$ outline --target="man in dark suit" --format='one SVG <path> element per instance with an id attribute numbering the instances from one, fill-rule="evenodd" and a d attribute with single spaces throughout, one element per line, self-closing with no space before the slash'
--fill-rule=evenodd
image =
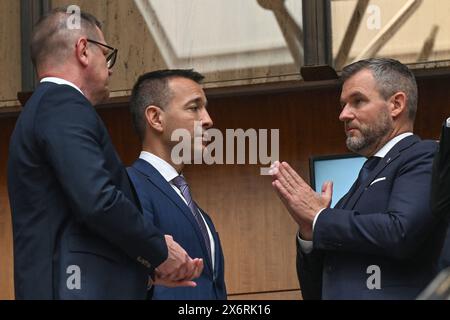
<path id="1" fill-rule="evenodd" d="M 396 60 L 386 59 L 370 59 L 360 61 L 345 67 L 342 73 L 343 86 L 341 96 L 342 110 L 339 119 L 344 122 L 348 149 L 368 158 L 355 182 L 347 194 L 333 208 L 329 208 L 332 195 L 332 182 L 324 183 L 321 194 L 316 194 L 287 163 L 276 163 L 272 169 L 274 187 L 299 227 L 297 261 L 298 274 L 304 299 L 414 299 L 435 276 L 437 258 L 446 228 L 431 214 L 430 193 L 432 162 L 437 145 L 434 141 L 423 141 L 412 133 L 417 104 L 417 87 L 414 76 L 408 68 Z"/>
<path id="2" fill-rule="evenodd" d="M 210 217 L 196 205 L 192 198 L 188 185 L 183 176 L 182 171 L 186 161 L 192 160 L 195 154 L 202 153 L 206 145 L 205 130 L 212 126 L 212 121 L 206 109 L 207 101 L 200 83 L 204 76 L 191 70 L 161 70 L 142 75 L 134 86 L 131 101 L 131 112 L 135 128 L 142 142 L 142 151 L 139 158 L 127 171 L 135 187 L 145 215 L 164 233 L 172 235 L 175 240 L 186 249 L 189 255 L 203 258 L 205 265 L 203 272 L 197 280 L 197 287 L 170 288 L 161 286 L 155 286 L 152 299 L 226 299 L 226 289 L 224 279 L 224 258 L 218 234 Z M 190 149 L 183 153 L 182 158 L 178 158 L 174 147 L 180 142 L 172 137 L 178 133 L 189 133 L 185 138 Z"/>
<path id="3" fill-rule="evenodd" d="M 10 141 L 8 169 L 8 185 L 13 224 L 15 293 L 18 299 L 146 299 L 149 278 L 156 267 L 157 280 L 174 285 L 196 285 L 191 280 L 199 275 L 202 269 L 202 259 L 193 259 L 169 236 L 165 236 L 142 214 L 125 170 L 111 142 L 107 130 L 93 107 L 109 97 L 108 80 L 118 51 L 106 44 L 97 18 L 81 12 L 80 26 L 73 28 L 73 16 L 64 9 L 55 9 L 39 21 L 32 36 L 31 47 L 32 57 L 40 83 L 20 114 Z"/>
<path id="4" fill-rule="evenodd" d="M 436 154 L 433 165 L 431 202 L 433 214 L 440 218 L 444 219 L 447 223 L 450 219 L 450 142 L 450 118 L 448 118 L 442 128 L 439 146 L 439 150 Z M 447 235 L 444 244 L 439 261 L 439 269 L 450 267 L 450 231 L 447 231 Z"/>

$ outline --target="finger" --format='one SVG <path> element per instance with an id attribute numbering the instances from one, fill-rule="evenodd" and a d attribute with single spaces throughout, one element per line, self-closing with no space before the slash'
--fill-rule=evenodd
<path id="1" fill-rule="evenodd" d="M 196 262 L 195 262 L 197 258 L 195 259 L 189 258 L 189 261 L 187 263 L 187 270 L 185 275 L 185 279 L 186 279 L 190 278 L 195 271 L 196 267 Z"/>
<path id="2" fill-rule="evenodd" d="M 295 190 L 297 189 L 297 185 L 294 178 L 291 175 L 286 169 L 284 166 L 281 166 L 277 169 L 279 169 L 279 175 L 276 176 L 280 177 L 277 179 L 283 184 L 285 188 L 291 192 L 291 190 Z"/>
<path id="3" fill-rule="evenodd" d="M 169 275 L 168 279 L 175 281 L 184 280 L 186 277 L 187 270 L 187 266 L 186 264 L 182 264 L 178 269 L 171 274 Z"/>
<path id="4" fill-rule="evenodd" d="M 197 285 L 197 283 L 193 281 L 189 280 L 182 280 L 184 281 L 180 281 L 175 283 L 175 287 L 196 287 Z"/>
<path id="5" fill-rule="evenodd" d="M 273 184 L 281 200 L 289 213 L 297 224 L 301 225 L 301 221 L 298 218 L 296 212 L 295 214 L 295 210 L 291 207 L 292 199 L 291 195 L 289 194 L 279 182 L 278 180 L 277 180 L 273 182 Z"/>
<path id="6" fill-rule="evenodd" d="M 272 184 L 275 190 L 276 190 L 279 197 L 287 208 L 289 209 L 288 202 L 290 201 L 291 197 L 290 193 L 288 191 L 284 186 L 279 180 L 276 180 L 272 182 Z"/>
<path id="7" fill-rule="evenodd" d="M 329 206 L 331 202 L 333 190 L 333 182 L 329 181 L 327 181 L 323 184 L 322 189 L 322 194 L 321 192 L 322 197 L 326 202 L 327 206 Z"/>
<path id="8" fill-rule="evenodd" d="M 197 286 L 196 282 L 188 280 L 174 281 L 169 281 L 171 280 L 157 278 L 155 281 L 155 285 L 163 286 L 171 288 L 178 287 L 195 287 Z"/>
<path id="9" fill-rule="evenodd" d="M 304 186 L 305 185 L 309 186 L 303 179 L 287 162 L 283 162 L 282 165 L 283 171 L 284 171 L 289 175 L 296 185 Z"/>
<path id="10" fill-rule="evenodd" d="M 279 182 L 289 194 L 294 194 L 296 190 L 296 188 L 293 184 L 292 178 L 288 175 L 287 174 L 286 170 L 282 169 L 282 167 L 280 167 L 279 173 L 275 176 L 277 176 L 277 179 L 275 180 L 279 181 Z"/>
<path id="11" fill-rule="evenodd" d="M 192 260 L 191 265 L 192 266 L 189 271 L 189 272 L 186 273 L 185 279 L 190 279 L 190 280 L 194 279 L 194 277 L 196 273 L 198 261 L 198 258 L 196 258 Z"/>
<path id="12" fill-rule="evenodd" d="M 196 266 L 196 269 L 194 274 L 191 280 L 200 277 L 201 274 L 203 270 L 204 266 L 204 264 L 203 259 L 198 259 Z"/>

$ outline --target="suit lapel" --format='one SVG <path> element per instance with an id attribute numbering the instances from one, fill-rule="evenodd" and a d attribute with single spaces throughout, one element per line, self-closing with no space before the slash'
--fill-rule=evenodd
<path id="1" fill-rule="evenodd" d="M 396 159 L 400 156 L 401 152 L 408 148 L 414 144 L 420 141 L 420 137 L 413 135 L 405 138 L 396 144 L 385 156 L 372 171 L 364 183 L 361 184 L 356 190 L 350 190 L 343 200 L 343 203 L 340 208 L 353 209 L 359 199 L 372 182 L 378 175 L 382 171 L 390 164 Z M 351 188 L 354 189 L 355 183 Z"/>
<path id="2" fill-rule="evenodd" d="M 198 240 L 202 247 L 203 252 L 205 257 L 209 257 L 206 259 L 206 263 L 209 267 L 212 271 L 212 265 L 208 253 L 205 242 L 202 235 L 201 231 L 196 220 L 188 206 L 186 204 L 175 191 L 172 187 L 156 169 L 150 164 L 144 160 L 139 159 L 131 166 L 142 174 L 147 177 L 148 181 L 154 185 L 172 201 L 181 211 L 191 224 L 197 236 Z"/>
<path id="3" fill-rule="evenodd" d="M 345 208 L 347 203 L 353 194 L 355 193 L 357 185 L 357 180 L 355 180 L 355 181 L 349 190 L 336 204 L 334 208 L 338 209 L 342 209 Z"/>
<path id="4" fill-rule="evenodd" d="M 204 210 L 197 206 L 201 212 L 204 217 L 212 236 L 214 243 L 214 249 L 215 247 L 214 254 L 214 259 L 215 265 L 214 272 L 215 278 L 218 274 L 218 269 L 220 265 L 221 261 L 220 262 L 221 256 L 221 252 L 220 243 L 217 232 L 212 222 Z M 212 262 L 211 264 L 211 269 L 212 267 Z"/>

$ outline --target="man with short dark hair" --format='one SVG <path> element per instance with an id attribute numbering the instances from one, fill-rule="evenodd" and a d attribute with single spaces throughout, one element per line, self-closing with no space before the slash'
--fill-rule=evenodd
<path id="1" fill-rule="evenodd" d="M 181 160 L 190 158 L 192 160 L 196 152 L 202 153 L 206 145 L 205 131 L 212 126 L 212 121 L 206 108 L 207 100 L 204 92 L 200 85 L 203 76 L 192 70 L 160 70 L 147 73 L 141 76 L 133 88 L 130 107 L 134 125 L 142 141 L 142 151 L 139 158 L 127 171 L 134 185 L 142 206 L 144 214 L 164 233 L 169 234 L 192 256 L 202 258 L 205 265 L 203 272 L 196 281 L 196 287 L 170 288 L 156 285 L 153 290 L 152 299 L 202 300 L 227 299 L 224 278 L 224 259 L 219 237 L 211 219 L 193 200 L 188 184 L 182 173 L 185 163 Z M 175 146 L 179 143 L 178 139 L 171 139 L 178 129 L 190 135 L 184 137 L 191 150 L 180 159 L 173 152 Z M 199 144 L 194 142 L 200 140 Z"/>
<path id="2" fill-rule="evenodd" d="M 100 24 L 96 18 L 86 13 L 81 13 L 80 27 L 73 29 L 69 21 L 71 15 L 64 9 L 55 9 L 39 21 L 35 28 L 31 42 L 32 59 L 35 65 L 40 83 L 20 114 L 10 141 L 8 168 L 8 187 L 12 215 L 14 242 L 14 269 L 16 299 L 146 299 L 149 277 L 156 271 L 156 281 L 172 285 L 196 285 L 191 280 L 199 276 L 203 267 L 202 259 L 193 259 L 168 235 L 164 236 L 140 211 L 126 172 L 111 142 L 107 130 L 92 106 L 108 99 L 109 94 L 108 81 L 118 51 L 106 44 Z"/>
<path id="3" fill-rule="evenodd" d="M 414 299 L 433 278 L 436 272 L 437 257 L 444 237 L 445 227 L 431 214 L 430 199 L 431 172 L 433 157 L 437 146 L 435 141 L 423 141 L 412 133 L 417 104 L 417 86 L 414 76 L 408 68 L 396 60 L 379 58 L 359 61 L 344 68 L 342 73 L 341 112 L 339 119 L 344 123 L 348 149 L 368 158 L 360 172 L 358 178 L 348 192 L 334 207 L 330 208 L 332 193 L 332 183 L 327 182 L 323 185 L 321 194 L 316 194 L 287 163 L 276 163 L 272 169 L 274 187 L 290 213 L 299 226 L 297 260 L 297 267 L 303 298 L 308 299 Z"/>

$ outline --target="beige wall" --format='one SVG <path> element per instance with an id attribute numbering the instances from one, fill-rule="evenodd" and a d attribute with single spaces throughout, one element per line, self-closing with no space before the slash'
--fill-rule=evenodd
<path id="1" fill-rule="evenodd" d="M 212 87 L 300 79 L 299 71 L 300 65 L 288 51 L 294 47 L 303 50 L 297 39 L 302 25 L 300 0 L 271 1 L 205 0 L 95 0 L 51 0 L 53 7 L 75 4 L 97 16 L 103 23 L 107 41 L 120 50 L 111 85 L 113 96 L 126 96 L 139 75 L 147 71 L 164 68 L 179 68 L 194 67 L 206 75 L 206 87 Z M 450 59 L 450 8 L 450 1 L 424 0 L 413 15 L 396 34 L 387 36 L 387 44 L 380 50 L 380 55 L 396 57 L 405 62 L 415 62 L 425 42 L 436 24 L 438 28 L 430 60 Z M 0 107 L 16 105 L 16 94 L 21 89 L 20 60 L 20 2 L 16 0 L 1 0 L 0 5 L 0 44 L 2 78 L 0 82 Z M 357 0 L 332 0 L 332 48 L 335 56 L 347 31 L 347 27 Z M 370 30 L 366 25 L 373 15 L 364 11 L 362 22 L 350 49 L 350 56 L 346 62 L 351 62 L 381 30 Z M 391 20 L 410 0 L 372 0 L 368 3 L 380 9 L 381 28 L 385 27 Z"/>
<path id="2" fill-rule="evenodd" d="M 416 0 L 419 5 L 412 15 L 396 33 L 385 35 L 386 45 L 380 50 L 379 55 L 384 56 L 394 57 L 406 63 L 415 63 L 426 41 L 430 35 L 434 26 L 438 27 L 433 49 L 429 61 L 450 59 L 450 10 L 450 1 L 434 0 Z M 383 28 L 389 24 L 392 20 L 411 0 L 370 0 L 368 9 L 363 14 L 363 18 L 350 51 L 349 63 L 358 55 Z M 346 33 L 349 22 L 358 0 L 332 0 L 332 36 L 333 56 L 336 56 L 338 50 Z M 374 20 L 379 16 L 381 29 L 372 29 Z M 379 15 L 376 11 L 379 7 Z"/>

